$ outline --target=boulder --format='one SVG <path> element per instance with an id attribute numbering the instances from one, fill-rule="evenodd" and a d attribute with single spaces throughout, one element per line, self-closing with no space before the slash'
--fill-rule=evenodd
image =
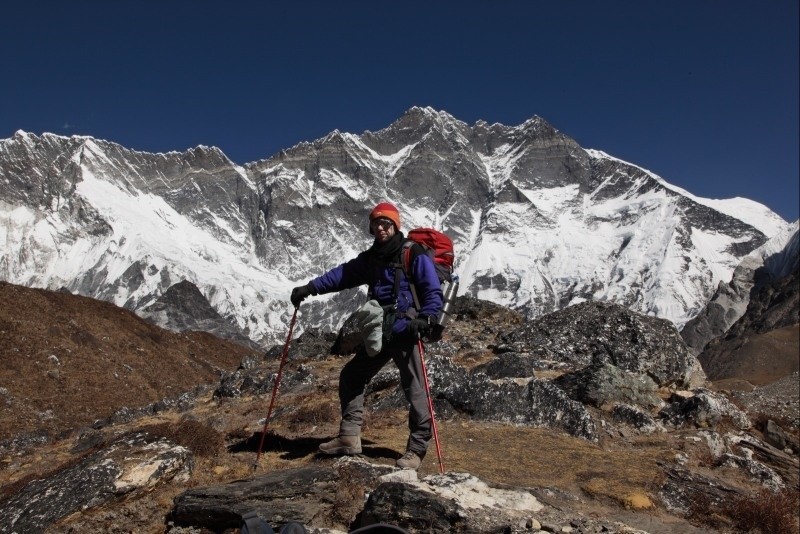
<path id="1" fill-rule="evenodd" d="M 637 407 L 624 404 L 616 404 L 612 410 L 612 416 L 615 422 L 624 424 L 632 427 L 644 434 L 650 434 L 657 431 L 664 431 L 664 427 L 646 412 Z"/>
<path id="2" fill-rule="evenodd" d="M 780 426 L 772 420 L 768 420 L 764 428 L 763 434 L 764 436 L 764 440 L 771 445 L 781 450 L 785 449 L 790 442 L 788 436 Z"/>
<path id="3" fill-rule="evenodd" d="M 544 359 L 569 362 L 575 370 L 593 364 L 609 363 L 630 372 L 650 375 L 659 386 L 674 384 L 684 386 L 705 381 L 696 359 L 690 352 L 672 323 L 666 320 L 642 315 L 616 304 L 592 301 L 580 303 L 541 317 L 509 332 L 500 335 L 500 350 L 533 353 Z"/>
<path id="4" fill-rule="evenodd" d="M 200 527 L 216 531 L 240 527 L 244 513 L 254 511 L 273 526 L 293 521 L 309 525 L 316 514 L 329 512 L 333 506 L 336 482 L 336 472 L 331 467 L 313 466 L 271 472 L 218 486 L 195 488 L 186 491 L 176 497 L 170 519 L 175 525 Z"/>
<path id="5" fill-rule="evenodd" d="M 730 433 L 725 436 L 727 447 L 726 452 L 731 453 L 725 458 L 730 464 L 744 468 L 751 476 L 765 485 L 774 488 L 780 487 L 784 484 L 789 487 L 798 487 L 800 483 L 800 462 L 796 456 L 774 447 L 758 439 L 750 433 L 740 432 L 736 434 Z"/>
<path id="6" fill-rule="evenodd" d="M 253 367 L 246 367 L 240 366 L 236 371 L 223 375 L 213 394 L 215 398 L 231 398 L 243 395 L 255 395 L 271 393 L 277 377 L 277 371 L 271 371 L 263 366 Z M 285 392 L 302 389 L 314 383 L 313 367 L 309 364 L 293 362 L 285 363 L 279 387 L 281 392 Z"/>
<path id="7" fill-rule="evenodd" d="M 722 465 L 732 467 L 739 467 L 748 473 L 752 479 L 762 484 L 773 491 L 777 491 L 784 488 L 785 484 L 782 478 L 772 469 L 763 463 L 753 459 L 750 455 L 740 456 L 729 453 L 724 453 L 719 460 Z"/>
<path id="8" fill-rule="evenodd" d="M 502 422 L 557 428 L 577 437 L 593 441 L 598 439 L 594 421 L 584 406 L 579 402 L 569 399 L 565 393 L 550 381 L 531 378 L 503 378 L 494 380 L 480 371 L 470 373 L 464 368 L 457 365 L 449 358 L 428 354 L 426 361 L 430 386 L 436 412 L 440 416 L 454 411 L 465 414 L 477 420 Z M 371 405 L 373 410 L 404 407 L 406 402 L 398 385 L 390 396 L 380 398 Z"/>
<path id="9" fill-rule="evenodd" d="M 659 491 L 659 498 L 666 509 L 671 512 L 689 516 L 694 512 L 706 513 L 713 508 L 720 508 L 745 495 L 744 491 L 727 483 L 712 474 L 708 476 L 695 472 L 683 467 L 663 465 L 666 477 Z M 698 510 L 698 505 L 702 507 Z"/>
<path id="10" fill-rule="evenodd" d="M 706 389 L 701 388 L 693 391 L 691 396 L 686 397 L 679 395 L 673 395 L 671 402 L 659 412 L 659 416 L 666 422 L 674 426 L 683 426 L 689 424 L 701 428 L 715 428 L 722 420 L 728 420 L 738 428 L 744 430 L 749 429 L 752 425 L 747 415 L 733 404 L 724 396 Z"/>
<path id="11" fill-rule="evenodd" d="M 413 531 L 450 532 L 456 530 L 475 532 L 506 531 L 545 507 L 528 490 L 491 485 L 467 473 L 448 473 L 444 475 L 432 475 L 418 481 L 416 471 L 372 464 L 361 458 L 344 457 L 336 461 L 332 467 L 312 466 L 277 471 L 219 486 L 191 489 L 176 497 L 170 519 L 174 525 L 219 531 L 240 526 L 242 514 L 254 511 L 276 529 L 290 521 L 300 522 L 310 528 L 328 526 L 332 517 L 337 518 L 340 526 L 347 529 L 378 523 L 394 525 Z"/>
<path id="12" fill-rule="evenodd" d="M 524 378 L 535 377 L 535 371 L 546 367 L 535 357 L 531 355 L 512 352 L 498 354 L 494 359 L 487 363 L 476 367 L 473 372 L 482 372 L 492 379 L 511 378 Z"/>
<path id="13" fill-rule="evenodd" d="M 455 531 L 478 532 L 502 532 L 509 531 L 521 522 L 530 521 L 530 514 L 541 511 L 544 507 L 531 492 L 518 488 L 499 487 L 487 483 L 468 473 L 447 473 L 442 475 L 431 475 L 419 481 L 409 481 L 405 482 L 391 481 L 380 484 L 372 491 L 361 515 L 361 525 L 379 522 L 398 525 L 411 531 L 428 532 L 451 532 Z"/>
<path id="14" fill-rule="evenodd" d="M 624 370 L 606 362 L 591 365 L 577 371 L 563 375 L 554 380 L 554 383 L 564 390 L 572 399 L 601 408 L 608 407 L 614 404 L 621 403 L 637 405 L 648 409 L 661 407 L 664 403 L 657 394 L 658 386 L 649 376 Z"/>

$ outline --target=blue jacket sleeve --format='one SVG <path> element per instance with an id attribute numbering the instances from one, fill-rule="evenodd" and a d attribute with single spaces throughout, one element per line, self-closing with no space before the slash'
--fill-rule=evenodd
<path id="1" fill-rule="evenodd" d="M 363 252 L 355 258 L 330 270 L 318 277 L 311 280 L 310 284 L 314 288 L 315 294 L 323 294 L 342 290 L 359 286 L 368 283 L 369 268 L 366 256 Z"/>

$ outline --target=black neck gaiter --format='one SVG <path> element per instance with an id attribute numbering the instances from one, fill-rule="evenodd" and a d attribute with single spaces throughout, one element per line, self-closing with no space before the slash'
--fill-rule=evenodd
<path id="1" fill-rule="evenodd" d="M 402 232 L 397 231 L 389 240 L 384 243 L 379 243 L 375 241 L 369 251 L 370 254 L 374 259 L 383 263 L 392 263 L 396 261 L 401 250 L 404 239 Z"/>

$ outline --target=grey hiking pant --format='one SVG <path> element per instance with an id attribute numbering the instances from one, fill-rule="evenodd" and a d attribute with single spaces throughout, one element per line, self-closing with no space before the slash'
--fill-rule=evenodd
<path id="1" fill-rule="evenodd" d="M 419 353 L 416 341 L 402 338 L 384 344 L 380 353 L 369 357 L 363 348 L 359 348 L 356 354 L 343 368 L 340 374 L 339 390 L 342 418 L 340 425 L 340 435 L 347 436 L 360 435 L 363 419 L 365 386 L 391 358 L 400 371 L 401 386 L 410 405 L 408 425 L 410 433 L 407 444 L 407 449 L 424 458 L 432 432 L 432 428 Z"/>

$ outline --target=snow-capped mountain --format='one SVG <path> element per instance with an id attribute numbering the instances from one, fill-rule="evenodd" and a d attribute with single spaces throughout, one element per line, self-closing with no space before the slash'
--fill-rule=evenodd
<path id="1" fill-rule="evenodd" d="M 373 204 L 386 199 L 400 206 L 404 229 L 427 225 L 446 230 L 455 242 L 462 292 L 538 315 L 586 300 L 612 301 L 681 325 L 699 313 L 721 281 L 727 281 L 743 257 L 789 226 L 763 205 L 745 199 L 713 200 L 698 198 L 645 170 L 596 150 L 586 150 L 537 116 L 516 127 L 479 122 L 472 126 L 429 108 L 413 108 L 385 129 L 356 135 L 336 131 L 314 142 L 302 143 L 264 160 L 239 167 L 216 148 L 200 147 L 182 153 L 152 154 L 132 151 L 115 144 L 86 137 L 38 136 L 22 132 L 0 142 L 0 240 L 0 279 L 27 286 L 67 289 L 142 311 L 174 284 L 186 279 L 197 286 L 221 315 L 232 320 L 253 339 L 281 339 L 292 310 L 287 298 L 292 287 L 353 256 L 370 244 L 366 217 Z M 301 308 L 303 326 L 336 327 L 357 304 L 354 290 L 337 295 L 312 298 Z"/>

